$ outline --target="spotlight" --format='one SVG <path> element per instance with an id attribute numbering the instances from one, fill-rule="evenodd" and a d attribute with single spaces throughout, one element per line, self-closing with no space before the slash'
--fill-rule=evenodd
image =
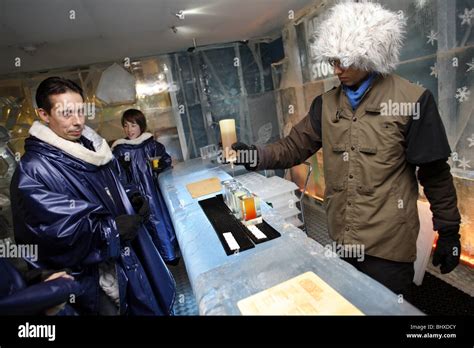
<path id="1" fill-rule="evenodd" d="M 185 16 L 184 12 L 185 11 L 181 10 L 179 12 L 174 15 L 181 20 L 184 20 Z"/>

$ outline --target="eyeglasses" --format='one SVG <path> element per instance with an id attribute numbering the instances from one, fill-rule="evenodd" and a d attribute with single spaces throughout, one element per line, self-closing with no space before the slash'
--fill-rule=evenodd
<path id="1" fill-rule="evenodd" d="M 334 58 L 330 59 L 329 58 L 328 63 L 329 63 L 331 67 L 336 67 L 342 70 L 347 70 L 348 67 L 345 67 L 341 65 L 341 61 L 338 59 L 332 59 Z"/>

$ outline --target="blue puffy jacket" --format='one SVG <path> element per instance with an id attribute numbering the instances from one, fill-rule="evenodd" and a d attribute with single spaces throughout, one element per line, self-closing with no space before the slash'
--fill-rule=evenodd
<path id="1" fill-rule="evenodd" d="M 117 159 L 122 159 L 120 163 L 128 162 L 126 167 L 122 168 L 120 179 L 125 186 L 135 185 L 143 196 L 147 198 L 150 206 L 150 217 L 147 226 L 153 240 L 161 255 L 165 261 L 173 261 L 179 257 L 179 248 L 175 233 L 167 207 L 164 201 L 157 181 L 157 174 L 154 174 L 148 160 L 152 157 L 161 156 L 160 163 L 160 170 L 164 170 L 170 167 L 172 161 L 170 156 L 166 151 L 165 146 L 154 140 L 152 134 L 148 133 L 143 133 L 136 139 L 132 140 L 124 139 L 117 140 L 112 146 L 113 152 Z"/>
<path id="2" fill-rule="evenodd" d="M 15 237 L 17 243 L 38 244 L 38 261 L 34 266 L 49 269 L 71 268 L 74 276 L 81 284 L 85 292 L 77 301 L 84 313 L 99 313 L 99 264 L 105 261 L 113 261 L 119 286 L 120 313 L 134 315 L 171 315 L 175 294 L 174 281 L 145 228 L 141 227 L 137 237 L 131 244 L 120 241 L 114 218 L 124 214 L 135 214 L 116 172 L 117 165 L 106 142 L 88 127 L 80 140 L 82 145 L 59 138 L 46 126 L 36 121 L 30 129 L 31 136 L 25 140 L 25 153 L 18 166 L 11 183 L 11 192 Z"/>

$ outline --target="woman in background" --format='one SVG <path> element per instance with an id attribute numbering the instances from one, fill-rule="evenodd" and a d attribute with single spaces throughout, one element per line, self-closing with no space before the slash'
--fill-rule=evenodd
<path id="1" fill-rule="evenodd" d="M 122 168 L 121 179 L 125 187 L 134 186 L 139 190 L 141 195 L 147 199 L 150 207 L 150 217 L 147 226 L 156 247 L 167 264 L 176 265 L 179 261 L 179 249 L 173 226 L 167 208 L 160 191 L 157 179 L 159 174 L 164 170 L 171 167 L 172 159 L 166 151 L 164 145 L 156 141 L 151 133 L 146 132 L 147 126 L 145 116 L 139 109 L 127 109 L 123 115 L 121 121 L 126 138 L 115 141 L 111 147 Z"/>

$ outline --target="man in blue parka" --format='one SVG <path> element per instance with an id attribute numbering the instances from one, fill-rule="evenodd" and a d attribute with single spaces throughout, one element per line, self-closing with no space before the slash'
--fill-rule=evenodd
<path id="1" fill-rule="evenodd" d="M 112 146 L 113 153 L 121 165 L 120 177 L 122 184 L 126 187 L 136 187 L 149 204 L 150 208 L 150 216 L 146 224 L 148 230 L 156 246 L 165 262 L 175 266 L 179 260 L 179 248 L 176 236 L 166 204 L 161 194 L 157 180 L 159 173 L 171 167 L 172 161 L 171 156 L 167 153 L 164 145 L 156 141 L 151 133 L 146 132 L 147 125 L 145 116 L 139 109 L 129 109 L 124 112 L 121 122 L 127 138 L 116 140 Z M 159 157 L 159 165 L 154 169 L 150 159 Z"/>
<path id="2" fill-rule="evenodd" d="M 72 81 L 57 77 L 52 77 L 43 81 L 39 86 L 36 93 L 37 110 L 42 122 L 35 121 L 25 142 L 25 152 L 11 182 L 11 196 L 16 243 L 38 244 L 38 260 L 34 265 L 41 268 L 56 269 L 70 268 L 74 277 L 84 289 L 84 294 L 76 299 L 80 313 L 89 314 L 167 315 L 172 313 L 176 284 L 143 226 L 144 212 L 135 212 L 118 177 L 116 170 L 118 166 L 106 141 L 85 124 L 83 97 L 82 89 Z"/>

